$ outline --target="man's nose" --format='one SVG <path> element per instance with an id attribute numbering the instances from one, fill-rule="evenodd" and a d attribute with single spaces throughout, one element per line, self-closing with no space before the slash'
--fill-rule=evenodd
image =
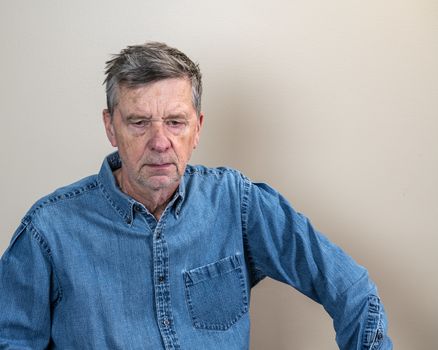
<path id="1" fill-rule="evenodd" d="M 171 144 L 166 132 L 164 123 L 160 122 L 156 122 L 151 125 L 149 132 L 150 136 L 148 143 L 149 148 L 154 151 L 159 152 L 164 152 L 170 148 Z"/>

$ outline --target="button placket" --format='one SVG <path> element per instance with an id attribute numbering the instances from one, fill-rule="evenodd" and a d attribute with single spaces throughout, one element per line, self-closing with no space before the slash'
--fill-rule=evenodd
<path id="1" fill-rule="evenodd" d="M 173 327 L 171 306 L 170 293 L 170 288 L 168 276 L 169 272 L 168 264 L 169 260 L 167 245 L 163 232 L 162 217 L 155 229 L 153 243 L 154 277 L 155 298 L 158 326 L 166 349 L 179 349 L 179 343 L 175 331 Z"/>

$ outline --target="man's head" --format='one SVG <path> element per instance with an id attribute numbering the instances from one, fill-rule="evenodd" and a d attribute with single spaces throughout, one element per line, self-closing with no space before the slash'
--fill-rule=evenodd
<path id="1" fill-rule="evenodd" d="M 106 77 L 105 82 L 106 86 L 107 106 L 109 112 L 112 116 L 115 107 L 118 103 L 119 91 L 120 87 L 132 88 L 165 79 L 172 78 L 187 78 L 191 83 L 193 105 L 199 118 L 201 111 L 202 81 L 199 66 L 192 61 L 183 53 L 177 49 L 170 47 L 163 43 L 155 42 L 148 42 L 142 45 L 137 45 L 129 46 L 121 51 L 119 54 L 113 55 L 112 59 L 106 62 Z"/>
<path id="2" fill-rule="evenodd" d="M 201 75 L 198 67 L 184 54 L 161 43 L 148 43 L 143 45 L 129 46 L 107 63 L 107 91 L 108 109 L 102 111 L 107 135 L 112 145 L 118 148 L 122 163 L 121 170 L 116 175 L 123 190 L 138 200 L 144 199 L 154 193 L 162 192 L 164 196 L 171 194 L 177 187 L 193 150 L 198 144 L 200 131 L 203 121 L 203 116 L 200 110 L 201 98 Z"/>

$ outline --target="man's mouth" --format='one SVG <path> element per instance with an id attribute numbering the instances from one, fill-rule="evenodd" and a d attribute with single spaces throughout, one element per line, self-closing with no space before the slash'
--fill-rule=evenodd
<path id="1" fill-rule="evenodd" d="M 165 169 L 173 165 L 173 163 L 148 163 L 150 164 L 146 164 L 146 166 L 155 169 Z"/>

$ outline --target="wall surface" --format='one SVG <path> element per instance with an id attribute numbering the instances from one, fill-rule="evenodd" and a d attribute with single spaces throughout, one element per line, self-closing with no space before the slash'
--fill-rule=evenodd
<path id="1" fill-rule="evenodd" d="M 379 289 L 389 315 L 391 334 L 397 350 L 437 349 L 438 296 L 438 185 L 438 2 L 433 0 L 237 1 L 143 1 L 84 1 L 15 0 L 0 2 L 0 147 L 2 166 L 0 186 L 0 252 L 4 251 L 21 217 L 35 200 L 56 188 L 97 171 L 104 156 L 112 150 L 104 134 L 100 116 L 105 100 L 102 86 L 104 62 L 126 45 L 151 40 L 164 41 L 179 48 L 201 64 L 205 81 L 204 109 L 206 120 L 200 147 L 191 162 L 213 166 L 226 165 L 238 168 L 253 180 L 267 182 L 280 191 L 323 232 L 368 268 Z M 252 291 L 252 349 L 336 349 L 331 321 L 321 307 L 289 288 L 272 281 L 264 281 Z"/>

